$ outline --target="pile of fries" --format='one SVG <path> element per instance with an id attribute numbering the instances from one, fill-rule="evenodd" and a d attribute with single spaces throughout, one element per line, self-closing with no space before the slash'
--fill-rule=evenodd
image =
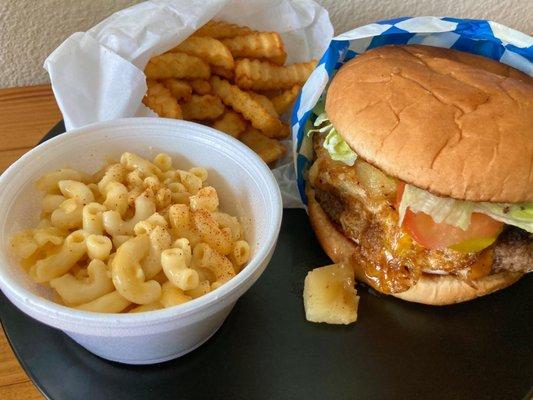
<path id="1" fill-rule="evenodd" d="M 142 102 L 162 117 L 191 120 L 203 123 L 239 139 L 253 150 L 267 163 L 272 163 L 281 158 L 287 149 L 278 141 L 290 135 L 289 125 L 281 121 L 280 116 L 290 109 L 300 90 L 315 66 L 316 60 L 284 66 L 287 56 L 280 35 L 275 32 L 258 32 L 246 27 L 218 21 L 210 21 L 178 46 L 163 54 L 153 57 L 145 68 L 148 90 Z"/>

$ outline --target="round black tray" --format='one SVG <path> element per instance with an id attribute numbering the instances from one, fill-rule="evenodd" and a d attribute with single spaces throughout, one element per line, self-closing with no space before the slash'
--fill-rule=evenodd
<path id="1" fill-rule="evenodd" d="M 315 238 L 303 210 L 285 210 L 279 242 L 272 261 L 257 283 L 239 301 L 223 326 L 206 344 L 182 358 L 153 366 L 129 366 L 107 361 L 91 354 L 59 331 L 36 322 L 18 310 L 0 294 L 0 316 L 7 336 L 23 367 L 37 386 L 48 398 L 56 400 L 89 399 L 159 399 L 499 399 L 530 399 L 533 382 L 533 276 L 527 276 L 509 288 L 495 294 L 463 304 L 438 308 L 403 302 L 391 297 L 379 296 L 360 287 L 359 321 L 351 326 L 333 326 L 306 323 L 302 300 L 303 279 L 309 269 L 329 262 Z M 63 124 L 58 124 L 44 139 L 63 132 Z"/>

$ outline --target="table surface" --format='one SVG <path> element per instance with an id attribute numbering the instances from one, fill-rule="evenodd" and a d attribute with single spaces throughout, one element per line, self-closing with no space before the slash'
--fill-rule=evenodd
<path id="1" fill-rule="evenodd" d="M 0 89 L 0 173 L 30 149 L 62 118 L 49 85 L 28 87 Z M 20 366 L 7 341 L 4 332 L 0 329 L 0 400 L 17 400 L 22 399 L 26 400 L 43 399 L 43 397 L 30 380 Z"/>

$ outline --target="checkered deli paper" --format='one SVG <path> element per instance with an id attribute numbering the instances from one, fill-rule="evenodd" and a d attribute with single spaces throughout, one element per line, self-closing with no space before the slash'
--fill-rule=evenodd
<path id="1" fill-rule="evenodd" d="M 294 163 L 296 174 L 295 187 L 293 187 L 292 204 L 297 207 L 295 192 L 299 194 L 300 204 L 308 204 L 305 192 L 305 176 L 313 156 L 312 139 L 306 136 L 306 129 L 312 110 L 319 100 L 336 71 L 346 62 L 366 51 L 380 46 L 396 44 L 420 44 L 453 49 L 479 55 L 496 60 L 513 67 L 533 77 L 533 38 L 527 35 L 492 21 L 441 17 L 405 17 L 381 21 L 360 27 L 342 34 L 334 38 L 306 83 L 294 106 L 291 123 L 293 141 Z M 285 193 L 289 192 L 287 187 Z"/>

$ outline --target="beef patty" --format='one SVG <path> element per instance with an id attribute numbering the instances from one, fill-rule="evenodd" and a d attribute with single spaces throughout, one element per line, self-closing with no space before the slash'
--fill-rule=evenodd
<path id="1" fill-rule="evenodd" d="M 498 238 L 494 246 L 494 253 L 493 272 L 509 271 L 516 272 L 529 272 L 533 270 L 533 234 L 515 227 L 509 226 Z"/>

